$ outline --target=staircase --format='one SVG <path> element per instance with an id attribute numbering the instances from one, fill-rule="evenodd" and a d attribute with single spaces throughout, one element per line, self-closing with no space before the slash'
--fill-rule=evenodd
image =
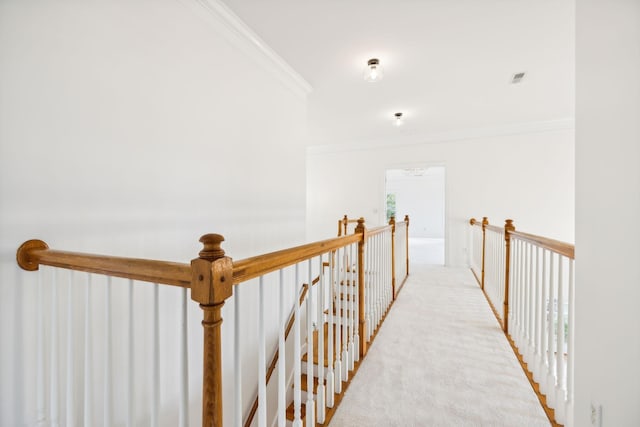
<path id="1" fill-rule="evenodd" d="M 329 334 L 329 322 L 323 323 L 323 352 L 322 363 L 319 355 L 319 331 L 315 329 L 312 336 L 313 342 L 313 356 L 312 360 L 314 376 L 313 381 L 312 399 L 315 405 L 316 425 L 324 426 L 329 424 L 360 364 L 359 357 L 355 355 L 355 345 L 349 345 L 349 334 L 345 334 L 343 330 L 350 330 L 351 326 L 350 321 L 356 318 L 352 307 L 338 309 L 336 304 L 332 304 L 334 308 L 332 310 L 334 322 L 332 326 L 332 330 Z M 344 376 L 336 371 L 333 378 L 341 383 L 333 386 L 335 393 L 332 406 L 327 405 L 323 423 L 318 422 L 318 400 L 317 391 L 321 382 L 324 386 L 327 382 L 327 374 L 322 380 L 318 377 L 319 373 L 319 366 L 321 362 L 326 371 L 330 366 L 330 361 L 336 361 L 339 356 L 344 355 L 346 350 L 347 360 L 341 360 L 341 370 L 347 370 L 346 381 L 342 380 Z M 306 405 L 303 403 L 307 401 L 309 390 L 307 373 L 303 373 L 301 377 L 302 403 L 300 410 L 300 417 L 303 426 L 306 426 Z M 343 302 L 353 301 L 353 288 L 348 281 L 340 286 L 340 292 L 337 296 Z M 289 421 L 294 422 L 295 418 L 295 403 L 293 400 L 287 408 L 286 414 Z M 310 361 L 309 353 L 305 352 L 302 356 L 302 371 L 307 372 Z M 335 320 L 340 313 L 340 328 Z M 331 358 L 329 354 L 329 346 L 333 348 Z M 324 316 L 328 317 L 329 311 L 325 310 Z M 332 345 L 327 345 L 331 339 Z M 338 345 L 342 346 L 338 352 Z M 305 344 L 305 348 L 310 347 Z M 326 400 L 330 396 L 325 396 Z M 326 386 L 322 389 L 327 390 Z"/>

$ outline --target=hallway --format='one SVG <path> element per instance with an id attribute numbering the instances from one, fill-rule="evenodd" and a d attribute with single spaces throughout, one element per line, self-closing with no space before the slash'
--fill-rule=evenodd
<path id="1" fill-rule="evenodd" d="M 546 426 L 550 424 L 542 408 L 471 272 L 467 269 L 413 265 L 412 271 L 345 395 L 331 423 L 332 426 L 489 426 L 493 427 L 530 426 Z"/>

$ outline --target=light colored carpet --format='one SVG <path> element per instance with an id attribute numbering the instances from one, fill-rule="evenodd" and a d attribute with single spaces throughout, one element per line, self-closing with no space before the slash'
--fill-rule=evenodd
<path id="1" fill-rule="evenodd" d="M 550 426 L 549 422 L 482 293 L 469 270 L 440 267 L 415 266 L 409 278 L 392 308 L 352 383 L 346 393 L 331 423 L 331 427 L 382 426 L 500 426 L 511 427 Z"/>

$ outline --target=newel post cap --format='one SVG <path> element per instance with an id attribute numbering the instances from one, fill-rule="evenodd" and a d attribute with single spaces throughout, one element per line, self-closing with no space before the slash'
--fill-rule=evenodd
<path id="1" fill-rule="evenodd" d="M 203 243 L 203 249 L 199 253 L 199 258 L 213 261 L 220 258 L 225 257 L 225 251 L 221 247 L 221 243 L 225 240 L 223 236 L 219 234 L 210 233 L 212 234 L 206 234 L 200 237 L 199 242 Z"/>
<path id="2" fill-rule="evenodd" d="M 224 251 L 221 247 L 224 237 L 218 234 L 207 234 L 198 239 L 205 246 L 199 253 L 199 257 L 191 261 L 192 272 L 191 291 L 191 298 L 195 301 L 203 305 L 212 305 L 222 303 L 233 294 L 233 262 L 231 258 L 226 256 Z"/>
<path id="3" fill-rule="evenodd" d="M 30 271 L 35 271 L 39 269 L 39 264 L 37 260 L 32 255 L 32 251 L 39 250 L 45 250 L 49 249 L 48 245 L 44 241 L 36 239 L 32 239 L 23 243 L 17 251 L 16 256 L 16 260 L 18 264 L 23 270 Z"/>

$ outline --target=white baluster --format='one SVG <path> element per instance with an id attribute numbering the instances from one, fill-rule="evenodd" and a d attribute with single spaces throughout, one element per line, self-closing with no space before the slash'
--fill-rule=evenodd
<path id="1" fill-rule="evenodd" d="M 518 252 L 515 257 L 517 261 L 515 266 L 516 268 L 516 288 L 517 292 L 516 294 L 517 300 L 515 303 L 516 315 L 510 317 L 515 320 L 516 325 L 515 332 L 515 338 L 521 348 L 525 331 L 525 326 L 524 321 L 525 317 L 524 308 L 526 303 L 523 290 L 525 289 L 526 283 L 524 283 L 524 274 L 525 268 L 524 261 L 527 257 L 522 255 L 524 255 L 525 250 L 523 245 L 516 245 L 516 247 L 510 249 Z"/>
<path id="2" fill-rule="evenodd" d="M 534 361 L 535 347 L 535 298 L 534 271 L 534 248 L 532 245 L 528 245 L 529 251 L 529 268 L 528 291 L 528 332 L 527 336 L 528 340 L 528 363 L 532 363 Z"/>
<path id="3" fill-rule="evenodd" d="M 319 272 L 317 313 L 318 323 L 317 332 L 318 330 L 318 387 L 316 392 L 317 400 L 317 419 L 318 423 L 325 423 L 326 407 L 324 369 L 324 335 L 325 319 L 324 314 L 325 292 L 325 278 L 323 261 L 323 257 L 319 256 Z"/>
<path id="4" fill-rule="evenodd" d="M 111 276 L 108 276 L 105 291 L 105 333 L 104 386 L 104 410 L 103 414 L 104 418 L 104 426 L 112 426 L 112 383 L 111 360 L 112 345 L 111 326 L 111 288 L 112 280 Z"/>
<path id="5" fill-rule="evenodd" d="M 314 326 L 313 315 L 313 306 L 314 302 L 313 297 L 313 285 L 312 264 L 312 260 L 309 258 L 307 267 L 308 271 L 308 294 L 306 307 L 307 327 L 307 386 L 306 417 L 306 425 L 311 426 L 315 425 L 314 401 L 313 402 L 314 387 L 314 359 L 313 330 Z"/>
<path id="6" fill-rule="evenodd" d="M 360 360 L 359 351 L 359 340 L 360 342 L 359 333 L 359 312 L 360 308 L 359 293 L 360 286 L 362 286 L 362 283 L 360 283 L 360 273 L 359 275 L 360 268 L 359 261 L 355 261 L 354 264 L 355 268 L 354 283 L 354 346 L 354 359 L 356 362 Z M 357 244 L 354 244 L 356 254 L 358 254 L 358 248 Z"/>
<path id="7" fill-rule="evenodd" d="M 347 254 L 347 248 L 343 247 L 343 274 L 341 290 L 343 300 L 341 313 L 340 316 L 342 319 L 342 330 L 341 334 L 342 338 L 342 355 L 341 360 L 342 376 L 341 374 L 342 381 L 348 381 L 349 358 L 347 349 L 348 347 L 348 325 L 349 293 L 349 272 L 348 274 L 349 264 Z"/>
<path id="8" fill-rule="evenodd" d="M 503 305 L 505 294 L 505 278 L 506 250 L 506 244 L 504 238 L 504 234 L 500 233 L 498 236 L 499 242 L 499 282 L 498 280 L 499 285 L 500 297 L 497 304 L 501 307 L 503 307 Z"/>
<path id="9" fill-rule="evenodd" d="M 383 277 L 382 300 L 381 321 L 383 316 L 387 313 L 388 303 L 388 298 L 390 285 L 391 283 L 389 279 L 389 270 L 388 266 L 389 258 L 388 234 L 385 230 L 381 237 L 382 249 L 381 254 L 383 265 Z"/>
<path id="10" fill-rule="evenodd" d="M 511 273 L 511 284 L 512 284 L 509 303 L 511 312 L 509 319 L 510 324 L 509 329 L 510 334 L 513 338 L 517 345 L 519 340 L 521 324 L 521 312 L 520 308 L 521 300 L 520 298 L 521 276 L 522 267 L 521 269 L 520 247 L 517 240 L 511 245 L 512 259 L 513 261 L 510 273 Z"/>
<path id="11" fill-rule="evenodd" d="M 385 273 L 384 244 L 384 234 L 380 233 L 378 236 L 378 250 L 379 272 L 378 300 L 378 327 L 380 326 L 385 309 L 384 304 Z"/>
<path id="12" fill-rule="evenodd" d="M 180 333 L 180 356 L 179 360 L 180 392 L 179 423 L 180 427 L 189 427 L 189 393 L 188 354 L 188 305 L 188 297 L 186 288 L 180 289 L 181 297 L 181 310 Z"/>
<path id="13" fill-rule="evenodd" d="M 267 423 L 267 418 L 266 381 L 266 352 L 265 348 L 266 344 L 265 339 L 265 332 L 264 287 L 264 276 L 260 276 L 259 281 L 259 298 L 258 329 L 259 333 L 258 342 L 258 427 L 266 427 Z"/>
<path id="14" fill-rule="evenodd" d="M 45 387 L 45 337 L 44 314 L 43 280 L 44 268 L 38 272 L 37 279 L 37 307 L 36 320 L 37 324 L 36 341 L 36 360 L 37 364 L 36 371 L 36 420 L 38 426 L 44 426 L 47 420 L 46 418 Z"/>
<path id="15" fill-rule="evenodd" d="M 575 288 L 574 281 L 574 260 L 569 258 L 568 300 L 568 314 L 567 319 L 568 323 L 567 352 L 567 364 L 566 387 L 566 409 L 565 411 L 570 417 L 573 412 L 573 382 L 574 376 L 573 372 L 574 366 L 574 306 L 575 302 L 574 297 Z"/>
<path id="16" fill-rule="evenodd" d="M 377 329 L 379 318 L 379 298 L 380 272 L 380 268 L 379 251 L 378 244 L 379 242 L 378 235 L 375 235 L 372 239 L 372 255 L 373 259 L 372 270 L 373 275 L 372 286 L 373 290 L 372 295 L 373 299 L 372 303 L 373 315 L 372 336 Z"/>
<path id="17" fill-rule="evenodd" d="M 234 377 L 234 427 L 242 427 L 243 423 L 242 390 L 242 354 L 240 342 L 242 334 L 241 323 L 241 318 L 240 314 L 241 310 L 241 286 L 237 286 L 233 288 L 234 310 L 234 334 L 233 339 Z"/>
<path id="18" fill-rule="evenodd" d="M 540 247 L 536 245 L 535 254 L 535 265 L 534 288 L 534 296 L 535 300 L 534 313 L 534 326 L 535 330 L 534 337 L 534 362 L 532 365 L 532 370 L 533 376 L 536 382 L 540 382 L 540 371 L 541 349 L 541 308 L 543 304 L 542 301 L 540 277 Z"/>
<path id="19" fill-rule="evenodd" d="M 67 340 L 66 351 L 67 351 L 66 368 L 66 427 L 75 427 L 75 396 L 74 392 L 75 370 L 74 345 L 74 333 L 73 298 L 73 271 L 70 271 L 68 277 L 67 300 Z"/>
<path id="20" fill-rule="evenodd" d="M 392 287 L 393 279 L 393 272 L 392 263 L 393 265 L 392 246 L 391 242 L 393 238 L 393 236 L 390 229 L 387 233 L 387 252 L 386 250 L 387 258 L 387 279 L 388 277 L 387 286 L 387 309 L 389 308 L 393 300 L 393 285 Z"/>
<path id="21" fill-rule="evenodd" d="M 133 280 L 129 280 L 128 287 L 128 318 L 129 322 L 128 327 L 128 352 L 127 375 L 127 427 L 133 427 L 135 424 L 135 407 L 134 403 L 135 399 L 134 386 L 135 383 L 134 378 L 135 351 L 134 304 L 134 284 Z"/>
<path id="22" fill-rule="evenodd" d="M 500 300 L 500 296 L 499 294 L 500 290 L 498 286 L 498 272 L 499 252 L 497 242 L 497 236 L 493 231 L 490 235 L 491 245 L 492 259 L 491 290 L 491 298 L 495 308 L 499 313 L 500 307 L 498 303 Z M 500 314 L 501 319 L 503 314 Z"/>
<path id="23" fill-rule="evenodd" d="M 159 284 L 153 284 L 152 325 L 152 350 L 151 379 L 152 388 L 151 393 L 151 427 L 157 427 L 159 423 L 160 388 L 160 374 L 159 359 L 160 355 L 159 332 Z"/>
<path id="24" fill-rule="evenodd" d="M 372 305 L 372 280 L 373 282 L 372 269 L 373 265 L 372 260 L 372 238 L 366 240 L 365 249 L 365 283 L 363 284 L 365 287 L 365 311 L 366 321 L 365 342 L 369 342 L 371 337 L 372 323 L 371 309 Z"/>
<path id="25" fill-rule="evenodd" d="M 286 362 L 285 339 L 285 328 L 286 330 L 284 291 L 284 269 L 279 269 L 279 323 L 278 346 L 278 427 L 285 427 L 286 423 Z M 237 414 L 236 426 L 241 427 L 242 421 L 242 409 L 239 403 L 236 408 Z M 235 358 L 239 359 L 239 353 L 235 353 Z M 236 378 L 236 384 L 240 383 L 240 378 Z M 236 395 L 237 402 L 240 402 L 240 397 Z M 236 328 L 236 335 L 239 335 L 239 330 Z"/>
<path id="26" fill-rule="evenodd" d="M 293 427 L 302 427 L 301 410 L 301 351 L 300 322 L 300 316 L 299 297 L 300 293 L 298 288 L 300 280 L 299 264 L 295 264 L 295 271 L 294 296 L 294 380 L 294 418 Z"/>
<path id="27" fill-rule="evenodd" d="M 528 359 L 528 340 L 529 330 L 528 315 L 529 311 L 528 304 L 529 304 L 528 291 L 530 287 L 528 272 L 530 267 L 529 260 L 529 254 L 530 246 L 528 243 L 520 241 L 521 251 L 520 255 L 521 257 L 521 267 L 522 273 L 520 293 L 521 295 L 521 332 L 520 341 L 521 353 Z"/>
<path id="28" fill-rule="evenodd" d="M 547 365 L 548 369 L 547 374 L 547 405 L 555 409 L 555 375 L 554 340 L 554 315 L 556 299 L 554 280 L 554 253 L 550 251 L 549 282 L 549 299 L 548 322 L 549 333 L 548 334 L 548 344 Z"/>
<path id="29" fill-rule="evenodd" d="M 564 360 L 564 296 L 563 281 L 564 283 L 563 270 L 563 257 L 558 254 L 558 276 L 557 305 L 556 320 L 557 324 L 556 339 L 556 402 L 555 411 L 556 419 L 560 424 L 565 424 L 565 416 L 564 411 L 565 407 Z"/>
<path id="30" fill-rule="evenodd" d="M 51 353 L 50 360 L 51 364 L 50 379 L 50 423 L 51 427 L 59 427 L 59 402 L 58 359 L 58 341 L 59 337 L 58 330 L 58 288 L 56 271 L 54 270 L 52 274 L 51 316 Z"/>
<path id="31" fill-rule="evenodd" d="M 526 279 L 527 261 L 526 246 L 525 242 L 520 242 L 516 246 L 519 253 L 517 254 L 518 262 L 518 274 L 519 272 L 518 287 L 518 325 L 517 344 L 520 349 L 520 353 L 525 351 L 524 343 L 526 340 L 526 288 L 527 286 Z"/>
<path id="32" fill-rule="evenodd" d="M 336 253 L 337 275 L 337 285 L 336 283 L 337 295 L 336 300 L 337 306 L 336 310 L 335 349 L 336 354 L 335 359 L 334 371 L 335 377 L 335 392 L 339 394 L 342 392 L 342 383 L 343 379 L 341 358 L 342 356 L 341 352 L 342 348 L 341 342 L 342 336 L 342 331 L 341 327 L 342 323 L 342 300 L 343 296 L 342 292 L 343 274 L 343 259 L 344 248 L 339 248 Z"/>
<path id="33" fill-rule="evenodd" d="M 357 297 L 356 292 L 356 280 L 354 258 L 353 259 L 354 251 L 354 246 L 353 244 L 349 246 L 350 287 L 349 288 L 350 297 L 348 315 L 349 323 L 349 337 L 348 354 L 349 370 L 353 370 L 355 366 L 354 341 L 354 331 L 355 323 L 354 325 L 355 309 L 355 301 Z"/>
<path id="34" fill-rule="evenodd" d="M 93 383 L 92 379 L 93 375 L 92 350 L 91 311 L 92 275 L 88 273 L 88 281 L 85 290 L 85 317 L 84 370 L 84 414 L 83 427 L 90 427 L 93 422 L 92 410 L 93 412 L 93 398 L 92 387 Z"/>
<path id="35" fill-rule="evenodd" d="M 328 309 L 327 334 L 327 362 L 326 385 L 326 406 L 330 408 L 334 406 L 334 394 L 335 389 L 334 364 L 334 316 L 333 316 L 335 307 L 334 288 L 334 279 L 336 271 L 335 262 L 336 252 L 331 252 L 329 255 L 329 281 L 327 290 L 329 305 Z"/>
<path id="36" fill-rule="evenodd" d="M 548 349 L 548 314 L 549 302 L 547 267 L 547 250 L 542 248 L 542 263 L 541 286 L 541 308 L 540 319 L 541 347 L 540 376 L 539 380 L 540 388 L 543 393 L 546 393 L 547 375 L 546 376 L 549 347 Z"/>

